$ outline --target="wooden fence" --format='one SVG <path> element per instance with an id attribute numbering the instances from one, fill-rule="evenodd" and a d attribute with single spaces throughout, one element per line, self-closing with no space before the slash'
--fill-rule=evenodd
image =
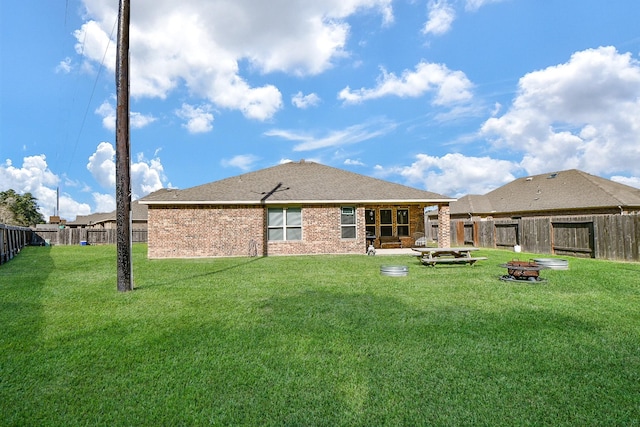
<path id="1" fill-rule="evenodd" d="M 39 245 L 76 245 L 85 244 L 89 245 L 108 244 L 116 244 L 117 240 L 117 229 L 68 228 L 54 230 L 38 230 L 34 231 L 34 240 L 32 244 Z M 147 229 L 132 229 L 132 243 L 143 243 L 147 242 Z"/>
<path id="2" fill-rule="evenodd" d="M 30 228 L 0 224 L 0 265 L 10 260 L 21 251 L 24 246 L 31 244 L 33 231 Z"/>
<path id="3" fill-rule="evenodd" d="M 630 215 L 601 215 L 566 217 L 550 217 L 488 220 L 451 220 L 451 241 L 458 245 L 465 244 L 489 248 L 512 248 L 517 245 L 527 252 L 630 261 L 640 261 L 640 213 Z"/>

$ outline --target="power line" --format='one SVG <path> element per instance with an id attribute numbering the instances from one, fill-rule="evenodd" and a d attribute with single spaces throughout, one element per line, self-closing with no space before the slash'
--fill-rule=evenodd
<path id="1" fill-rule="evenodd" d="M 74 145 L 66 171 L 68 172 L 73 161 L 86 121 L 100 76 L 104 66 L 105 60 L 119 19 L 116 18 L 103 55 L 91 92 L 82 120 L 79 132 Z M 86 41 L 86 32 L 85 32 L 80 55 L 84 55 L 84 49 Z"/>

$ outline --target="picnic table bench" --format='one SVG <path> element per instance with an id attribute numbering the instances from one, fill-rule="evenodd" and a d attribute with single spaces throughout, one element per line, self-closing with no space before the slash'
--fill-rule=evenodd
<path id="1" fill-rule="evenodd" d="M 472 266 L 478 261 L 488 259 L 485 257 L 473 257 L 471 253 L 472 251 L 476 251 L 479 249 L 474 247 L 440 248 L 439 248 L 414 247 L 412 250 L 417 252 L 416 256 L 421 257 L 422 264 L 429 266 L 434 266 L 437 264 L 455 264 L 462 263 L 472 265 Z"/>

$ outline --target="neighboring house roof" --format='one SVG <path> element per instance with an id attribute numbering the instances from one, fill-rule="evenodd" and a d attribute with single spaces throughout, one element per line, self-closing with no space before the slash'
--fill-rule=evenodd
<path id="1" fill-rule="evenodd" d="M 532 176 L 517 179 L 482 196 L 474 195 L 465 196 L 451 204 L 451 215 L 470 214 L 519 213 L 549 211 L 558 211 L 615 208 L 640 208 L 640 189 L 595 176 L 579 170 L 572 169 L 563 171 Z"/>
<path id="2" fill-rule="evenodd" d="M 462 197 L 456 201 L 451 203 L 450 212 L 452 214 L 457 213 L 464 213 L 462 214 L 481 212 L 491 212 L 493 209 L 491 204 L 487 196 L 481 195 L 467 195 Z"/>
<path id="3" fill-rule="evenodd" d="M 96 213 L 88 215 L 78 215 L 75 220 L 75 221 L 67 223 L 67 225 L 74 226 L 87 226 L 111 221 L 116 222 L 116 210 L 106 213 Z M 131 202 L 131 208 L 132 212 L 131 217 L 132 221 L 147 221 L 148 217 L 148 208 L 146 205 L 140 204 L 138 200 Z"/>
<path id="4" fill-rule="evenodd" d="M 302 160 L 298 162 L 291 162 L 182 190 L 170 189 L 153 193 L 141 199 L 141 203 L 151 205 L 208 204 L 238 204 L 309 203 L 365 203 L 369 202 L 404 203 L 427 203 L 450 202 L 454 200 L 446 196 L 401 185 L 312 162 Z"/>

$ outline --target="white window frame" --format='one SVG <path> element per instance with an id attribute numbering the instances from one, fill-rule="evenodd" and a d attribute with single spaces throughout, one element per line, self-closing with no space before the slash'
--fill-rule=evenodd
<path id="1" fill-rule="evenodd" d="M 351 206 L 345 206 L 340 208 L 340 229 L 341 233 L 340 235 L 341 239 L 349 240 L 353 240 L 357 238 L 357 220 L 356 215 L 357 211 L 355 207 Z M 347 218 L 352 218 L 351 222 L 343 222 Z M 348 231 L 353 230 L 350 232 Z"/>
<path id="2" fill-rule="evenodd" d="M 302 209 L 299 207 L 273 207 L 267 209 L 267 238 L 269 242 L 286 241 L 302 241 Z M 298 211 L 300 220 L 298 224 L 287 224 L 288 215 L 288 211 Z M 271 225 L 271 212 L 275 213 L 280 212 L 282 216 L 282 224 Z M 281 238 L 272 238 L 272 234 L 271 231 L 281 230 Z M 289 231 L 299 230 L 298 234 L 299 238 L 292 238 Z"/>

